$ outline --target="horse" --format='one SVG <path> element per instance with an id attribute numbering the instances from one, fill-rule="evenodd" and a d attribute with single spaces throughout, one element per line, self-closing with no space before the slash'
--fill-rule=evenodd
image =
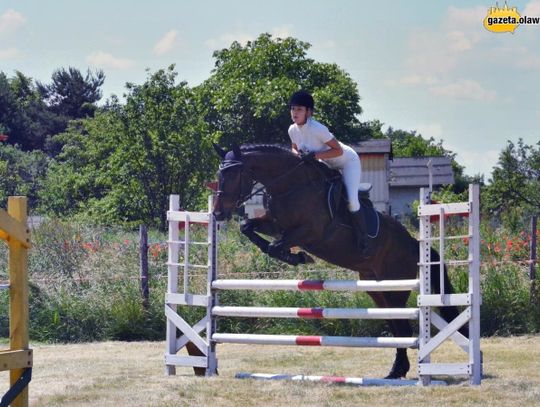
<path id="1" fill-rule="evenodd" d="M 358 272 L 359 278 L 367 280 L 393 280 L 417 278 L 419 257 L 419 242 L 411 236 L 405 227 L 391 216 L 379 213 L 379 233 L 374 242 L 374 254 L 369 257 L 362 256 L 349 218 L 346 202 L 334 213 L 329 209 L 327 196 L 328 186 L 328 169 L 320 162 L 311 163 L 303 161 L 289 149 L 278 145 L 258 144 L 236 146 L 229 152 L 216 145 L 214 147 L 222 159 L 218 172 L 218 190 L 213 209 L 213 215 L 217 221 L 229 220 L 236 209 L 254 194 L 253 188 L 256 183 L 263 185 L 269 197 L 268 210 L 264 216 L 247 220 L 241 227 L 242 233 L 265 253 L 289 264 L 295 265 L 313 261 L 312 255 L 338 266 Z M 377 306 L 383 308 L 404 308 L 410 295 L 410 291 L 394 292 L 367 292 Z M 392 368 L 386 378 L 396 379 L 405 377 L 410 368 L 406 348 L 397 348 Z M 409 320 L 387 320 L 391 332 L 394 337 L 413 337 L 413 332 Z M 432 292 L 437 293 L 440 289 L 439 265 L 431 267 Z M 440 307 L 440 313 L 444 320 L 451 321 L 459 314 L 457 307 Z M 453 292 L 445 265 L 444 270 L 445 294 Z M 431 248 L 432 261 L 439 261 L 439 254 Z M 300 247 L 302 251 L 295 253 L 290 252 L 292 247 Z M 274 237 L 272 242 L 260 235 Z M 460 331 L 467 337 L 466 326 Z"/>

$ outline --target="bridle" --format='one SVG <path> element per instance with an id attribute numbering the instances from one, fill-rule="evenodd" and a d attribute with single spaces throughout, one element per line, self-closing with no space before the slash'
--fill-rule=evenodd
<path id="1" fill-rule="evenodd" d="M 243 180 L 245 169 L 244 163 L 238 160 L 225 160 L 220 163 L 219 170 L 222 174 L 226 170 L 231 168 L 240 167 L 240 188 L 239 197 L 236 203 L 236 208 L 240 207 L 256 193 L 253 193 L 252 192 L 253 188 L 256 183 L 252 175 L 249 190 L 246 194 L 241 190 L 244 186 Z M 216 193 L 217 197 L 221 197 L 231 195 L 220 189 L 218 184 L 218 189 Z M 256 192 L 257 193 L 264 188 L 259 188 Z M 248 170 L 252 173 L 254 172 L 251 169 Z"/>
<path id="2" fill-rule="evenodd" d="M 243 193 L 242 189 L 244 185 L 242 178 L 246 169 L 243 162 L 238 160 L 223 160 L 219 166 L 219 171 L 222 172 L 228 169 L 236 167 L 240 167 L 240 188 L 239 197 L 236 203 L 236 208 L 238 208 L 245 204 L 245 202 L 260 192 L 274 184 L 281 179 L 291 174 L 305 162 L 301 161 L 292 168 L 274 179 L 265 186 L 253 190 L 253 187 L 258 183 L 254 179 L 253 172 L 250 168 L 246 168 L 251 172 L 251 184 L 247 193 Z M 220 190 L 218 184 L 217 197 L 226 196 L 227 192 Z"/>

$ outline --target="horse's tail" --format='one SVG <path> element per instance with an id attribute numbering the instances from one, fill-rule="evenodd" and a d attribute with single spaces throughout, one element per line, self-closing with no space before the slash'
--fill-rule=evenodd
<path id="1" fill-rule="evenodd" d="M 430 268 L 431 274 L 431 288 L 433 293 L 440 293 L 440 266 L 437 264 L 432 264 Z M 440 315 L 448 322 L 450 322 L 456 318 L 459 314 L 459 309 L 455 306 L 447 306 L 445 307 L 440 307 Z M 447 267 L 445 263 L 443 276 L 444 282 L 444 294 L 452 294 L 454 291 L 453 287 L 449 278 Z M 435 249 L 431 248 L 431 262 L 437 262 L 441 260 L 438 252 Z M 466 324 L 460 328 L 459 332 L 468 338 L 468 324 Z"/>

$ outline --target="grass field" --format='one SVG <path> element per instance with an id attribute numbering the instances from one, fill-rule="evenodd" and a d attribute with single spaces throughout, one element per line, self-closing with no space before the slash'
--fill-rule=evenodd
<path id="1" fill-rule="evenodd" d="M 194 377 L 189 368 L 179 368 L 176 376 L 165 376 L 163 362 L 164 342 L 114 342 L 62 345 L 46 345 L 34 344 L 34 368 L 30 391 L 31 406 L 229 406 L 386 406 L 470 406 L 474 405 L 505 406 L 538 406 L 540 402 L 540 336 L 482 339 L 482 348 L 484 355 L 484 378 L 481 386 L 470 386 L 466 380 L 451 378 L 447 387 L 429 387 L 371 388 L 329 384 L 242 380 L 234 379 L 234 373 L 241 372 L 341 375 L 356 377 L 383 377 L 390 367 L 394 351 L 389 349 L 315 348 L 220 345 L 218 349 L 220 376 L 207 379 Z M 449 345 L 440 351 L 438 357 L 447 361 L 451 358 L 459 357 L 460 351 Z M 0 391 L 6 391 L 8 381 L 6 371 L 0 375 Z M 415 360 L 417 352 L 411 351 L 411 361 Z M 414 368 L 408 377 L 417 378 Z"/>

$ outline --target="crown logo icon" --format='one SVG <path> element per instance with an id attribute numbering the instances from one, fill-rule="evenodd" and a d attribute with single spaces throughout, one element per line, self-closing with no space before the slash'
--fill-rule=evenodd
<path id="1" fill-rule="evenodd" d="M 505 1 L 504 7 L 500 8 L 497 2 L 495 7 L 490 7 L 487 12 L 487 14 L 483 21 L 484 27 L 489 31 L 499 33 L 509 32 L 514 33 L 515 29 L 519 26 L 520 16 L 516 7 L 509 7 Z"/>

